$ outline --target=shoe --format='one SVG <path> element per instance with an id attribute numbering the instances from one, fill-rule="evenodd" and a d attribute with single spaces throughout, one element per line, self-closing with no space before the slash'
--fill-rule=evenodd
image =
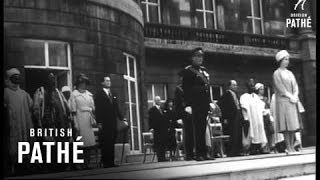
<path id="1" fill-rule="evenodd" d="M 205 158 L 201 156 L 200 157 L 196 157 L 196 161 L 205 161 Z"/>
<path id="2" fill-rule="evenodd" d="M 215 158 L 213 157 L 205 156 L 204 159 L 207 160 L 215 160 Z"/>

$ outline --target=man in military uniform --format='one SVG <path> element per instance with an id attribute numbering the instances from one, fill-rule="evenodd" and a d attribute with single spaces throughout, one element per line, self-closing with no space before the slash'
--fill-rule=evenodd
<path id="1" fill-rule="evenodd" d="M 183 79 L 182 82 L 182 86 L 184 93 L 185 107 L 185 111 L 192 115 L 193 130 L 196 150 L 196 160 L 199 161 L 208 160 L 212 159 L 207 156 L 205 139 L 206 125 L 206 118 L 208 114 L 209 108 L 209 103 L 211 102 L 210 98 L 209 87 L 209 75 L 207 72 L 205 67 L 201 66 L 203 62 L 203 57 L 204 53 L 202 48 L 196 48 L 192 51 L 192 55 L 191 59 L 192 65 L 187 66 L 183 71 L 182 75 Z"/>

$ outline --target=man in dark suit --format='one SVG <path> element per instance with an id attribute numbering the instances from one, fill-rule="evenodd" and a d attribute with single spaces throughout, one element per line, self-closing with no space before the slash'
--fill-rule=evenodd
<path id="1" fill-rule="evenodd" d="M 205 140 L 206 124 L 206 118 L 208 114 L 209 108 L 209 103 L 211 102 L 210 98 L 209 87 L 209 75 L 205 67 L 201 66 L 202 65 L 204 52 L 203 52 L 202 48 L 195 48 L 192 52 L 192 58 L 191 56 L 192 65 L 187 66 L 182 73 L 183 79 L 182 86 L 184 94 L 185 104 L 185 111 L 192 115 L 192 120 L 194 129 L 194 136 L 196 151 L 196 161 L 210 160 L 211 158 L 207 156 Z"/>
<path id="2" fill-rule="evenodd" d="M 183 123 L 184 144 L 185 152 L 185 160 L 188 161 L 192 160 L 194 157 L 194 151 L 193 153 L 194 145 L 193 129 L 192 120 L 192 115 L 186 112 L 185 113 L 184 107 L 185 109 L 184 95 L 182 87 L 182 74 L 181 72 L 177 75 L 179 75 L 179 81 L 177 87 L 176 85 L 174 102 L 176 113 L 176 119 L 179 120 L 181 119 Z"/>
<path id="3" fill-rule="evenodd" d="M 154 137 L 154 149 L 157 154 L 158 162 L 166 161 L 165 156 L 166 149 L 168 141 L 168 134 L 169 122 L 167 122 L 165 117 L 163 113 L 163 110 L 161 106 L 160 97 L 156 95 L 154 99 L 155 105 L 149 109 L 149 119 L 150 131 L 153 131 Z"/>
<path id="4" fill-rule="evenodd" d="M 115 167 L 114 160 L 114 146 L 117 133 L 117 119 L 122 120 L 124 119 L 119 109 L 117 97 L 110 92 L 111 82 L 110 77 L 106 76 L 101 81 L 102 88 L 97 91 L 94 97 L 95 106 L 96 114 L 96 120 L 98 124 L 100 133 L 99 142 L 100 142 L 103 166 L 105 167 Z"/>
<path id="5" fill-rule="evenodd" d="M 237 82 L 234 80 L 230 80 L 227 85 L 228 87 L 227 91 L 225 92 L 218 102 L 218 106 L 221 108 L 222 116 L 222 120 L 223 124 L 224 134 L 229 134 L 230 136 L 230 140 L 226 149 L 227 151 L 227 155 L 232 157 L 235 156 L 239 156 L 242 149 L 242 129 L 243 121 L 240 103 L 239 104 L 239 99 L 237 93 Z"/>

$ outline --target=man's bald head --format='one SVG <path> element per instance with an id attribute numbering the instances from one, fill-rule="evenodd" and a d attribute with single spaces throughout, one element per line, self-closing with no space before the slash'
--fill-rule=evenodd
<path id="1" fill-rule="evenodd" d="M 160 105 L 161 104 L 161 100 L 160 96 L 155 96 L 154 99 L 154 101 L 156 105 Z"/>
<path id="2" fill-rule="evenodd" d="M 234 80 L 229 80 L 228 85 L 228 89 L 229 89 L 235 92 L 237 91 L 237 82 Z"/>

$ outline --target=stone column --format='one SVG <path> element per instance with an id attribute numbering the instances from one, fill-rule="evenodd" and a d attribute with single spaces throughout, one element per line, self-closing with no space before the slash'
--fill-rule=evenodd
<path id="1" fill-rule="evenodd" d="M 314 146 L 316 143 L 316 110 L 317 112 L 316 103 L 316 35 L 311 33 L 307 33 L 309 34 L 304 34 L 299 37 L 301 50 L 302 72 L 302 80 L 303 84 L 300 84 L 300 89 L 304 89 L 304 95 L 305 99 L 303 103 L 306 110 L 305 114 L 303 135 L 302 140 L 304 146 Z"/>

